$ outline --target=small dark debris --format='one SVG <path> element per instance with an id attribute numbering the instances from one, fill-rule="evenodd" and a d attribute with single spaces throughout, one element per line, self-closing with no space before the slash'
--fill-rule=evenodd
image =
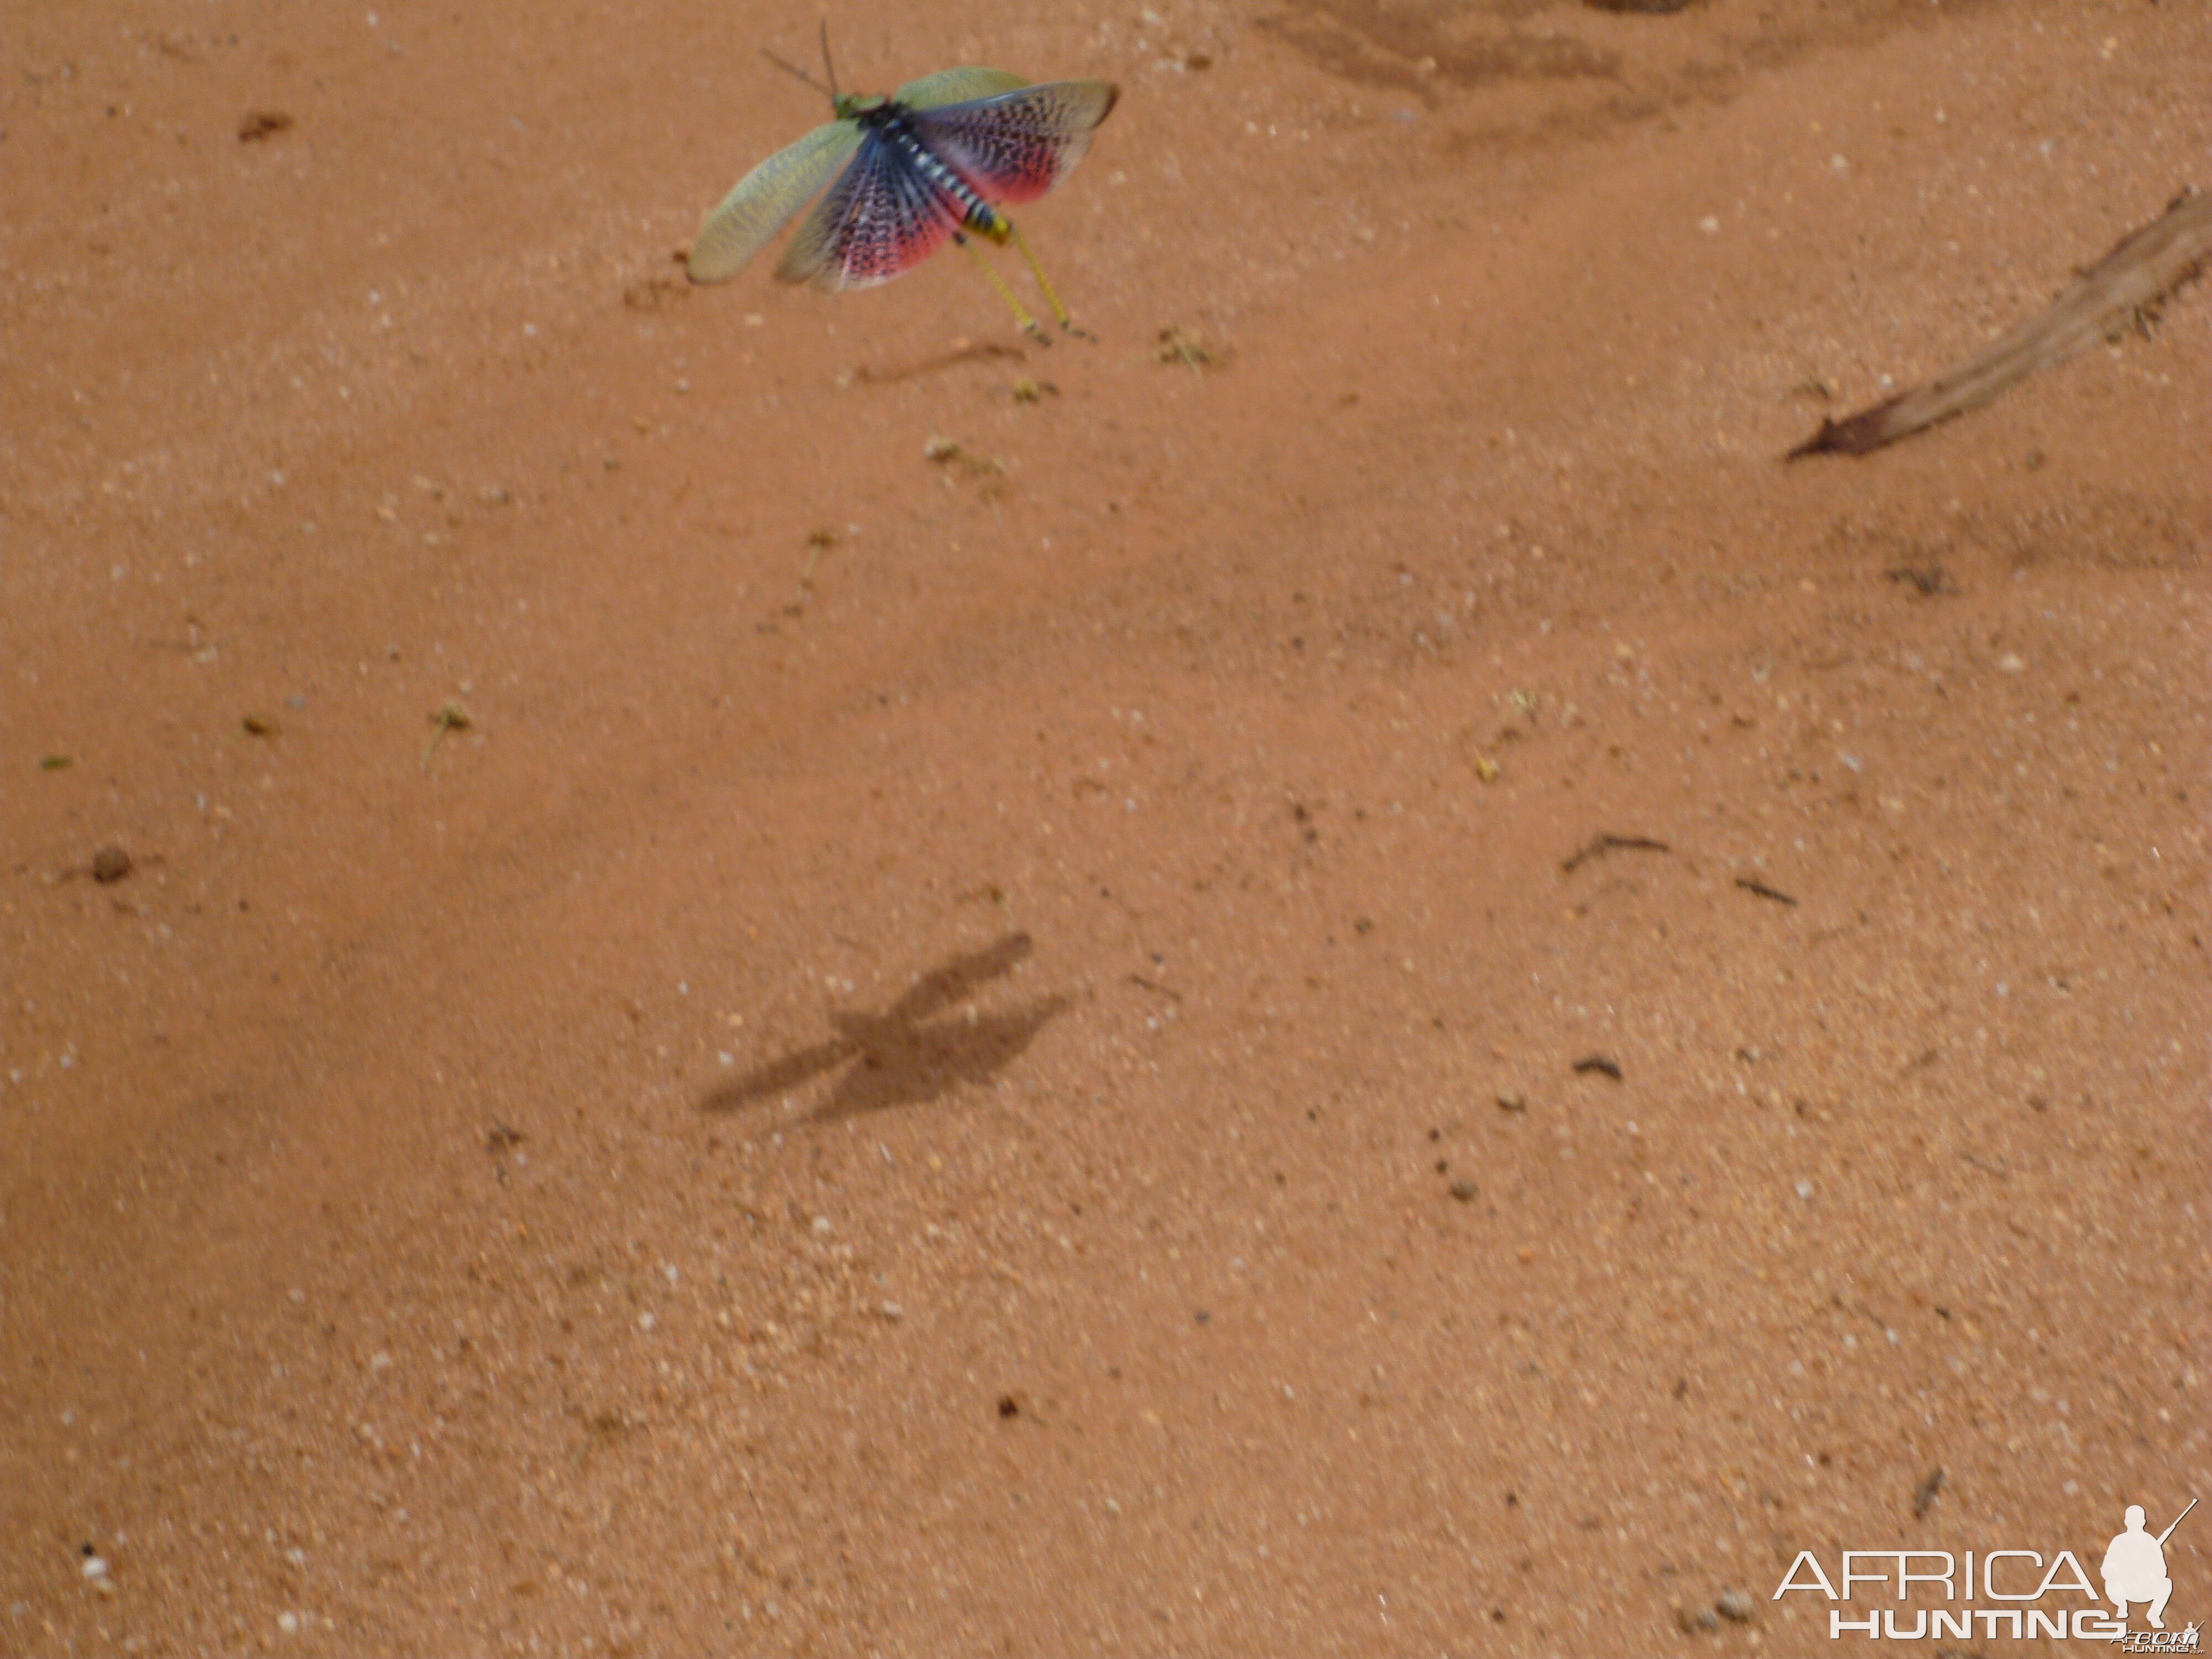
<path id="1" fill-rule="evenodd" d="M 57 771 L 68 769 L 73 764 L 73 757 L 65 754 L 55 754 L 42 757 L 39 763 L 42 771 Z"/>
<path id="2" fill-rule="evenodd" d="M 486 1133 L 486 1149 L 495 1155 L 523 1143 L 526 1138 L 524 1133 L 495 1120 Z"/>
<path id="3" fill-rule="evenodd" d="M 285 112 L 269 110 L 252 110 L 242 117 L 238 128 L 238 138 L 240 143 L 261 142 L 291 130 L 295 124 L 293 117 Z"/>
<path id="4" fill-rule="evenodd" d="M 622 301 L 628 309 L 641 312 L 658 312 L 667 307 L 682 301 L 689 297 L 690 287 L 685 281 L 665 276 L 654 276 L 632 284 L 624 290 Z"/>
<path id="5" fill-rule="evenodd" d="M 997 1413 L 1002 1419 L 1012 1419 L 1020 1414 L 1020 1407 L 1015 1397 L 1010 1394 L 1000 1395 L 997 1401 Z"/>
<path id="6" fill-rule="evenodd" d="M 1677 1622 L 1684 1632 L 1689 1633 L 1710 1633 L 1718 1629 L 1719 1619 L 1715 1611 L 1709 1607 L 1682 1607 L 1676 1610 Z"/>
<path id="7" fill-rule="evenodd" d="M 1504 1495 L 1504 1503 L 1509 1508 L 1518 1507 L 1518 1500 L 1516 1492 L 1509 1490 Z"/>
<path id="8" fill-rule="evenodd" d="M 1170 325 L 1158 330 L 1154 344 L 1154 360 L 1164 364 L 1182 363 L 1199 374 L 1204 366 L 1217 364 L 1223 361 L 1223 354 L 1218 348 L 1209 345 L 1198 332 Z"/>
<path id="9" fill-rule="evenodd" d="M 1211 1316 L 1209 1310 L 1201 1309 L 1195 1311 L 1194 1315 L 1194 1323 L 1201 1326 L 1209 1324 Z"/>
<path id="10" fill-rule="evenodd" d="M 1502 1624 L 1506 1622 L 1507 1615 L 1504 1609 L 1501 1607 L 1492 1607 L 1491 1617 L 1494 1623 Z"/>
<path id="11" fill-rule="evenodd" d="M 1576 1073 L 1601 1073 L 1615 1081 L 1620 1081 L 1623 1077 L 1622 1068 L 1617 1061 L 1606 1055 L 1594 1054 L 1577 1060 L 1573 1063 L 1572 1069 Z"/>
<path id="12" fill-rule="evenodd" d="M 1944 1481 L 1945 1473 L 1941 1466 L 1934 1468 L 1916 1490 L 1913 1498 L 1913 1509 L 1916 1517 L 1924 1517 L 1935 1502 Z"/>
<path id="13" fill-rule="evenodd" d="M 1478 1196 L 1479 1189 L 1475 1182 L 1462 1179 L 1453 1182 L 1449 1188 L 1450 1195 L 1454 1200 L 1462 1202 L 1470 1202 Z"/>
<path id="14" fill-rule="evenodd" d="M 249 712 L 241 719 L 241 727 L 247 735 L 269 738 L 277 734 L 278 728 L 274 720 L 264 714 Z"/>
<path id="15" fill-rule="evenodd" d="M 1771 887 L 1754 878 L 1739 877 L 1734 881 L 1736 886 L 1756 896 L 1793 907 L 1798 902 L 1794 897 Z"/>
<path id="16" fill-rule="evenodd" d="M 1893 582 L 1909 583 L 1923 598 L 1956 593 L 1960 591 L 1940 562 L 1932 562 L 1926 567 L 1899 566 L 1887 569 L 1884 574 L 1887 579 Z"/>
<path id="17" fill-rule="evenodd" d="M 1353 926 L 1355 933 L 1363 937 L 1370 933 L 1375 925 L 1371 919 L 1363 916 L 1355 919 Z"/>
<path id="18" fill-rule="evenodd" d="M 1571 873 L 1583 863 L 1613 850 L 1647 850 L 1665 853 L 1671 850 L 1668 843 L 1651 838 L 1638 836 L 1623 836 L 1609 833 L 1600 833 L 1561 863 L 1562 872 Z"/>
<path id="19" fill-rule="evenodd" d="M 94 854 L 90 867 L 94 880 L 102 884 L 111 884 L 121 881 L 131 872 L 133 863 L 127 851 L 118 846 L 111 844 L 100 847 Z"/>
<path id="20" fill-rule="evenodd" d="M 1527 1103 L 1524 1096 L 1520 1091 L 1510 1089 L 1498 1091 L 1495 1097 L 1496 1103 L 1500 1109 L 1509 1113 L 1517 1114 L 1525 1110 Z"/>
<path id="21" fill-rule="evenodd" d="M 1672 1390 L 1672 1396 L 1678 1401 L 1685 1398 L 1688 1391 L 1687 1377 L 1680 1377 L 1676 1380 Z"/>
<path id="22" fill-rule="evenodd" d="M 1715 1601 L 1716 1610 L 1723 1616 L 1736 1623 L 1747 1623 L 1752 1621 L 1757 1605 L 1748 1594 L 1739 1589 L 1730 1589 L 1721 1593 Z"/>

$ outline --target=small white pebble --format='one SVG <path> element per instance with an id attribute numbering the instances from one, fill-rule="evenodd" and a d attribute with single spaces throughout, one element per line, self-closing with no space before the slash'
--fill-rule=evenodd
<path id="1" fill-rule="evenodd" d="M 107 1562 L 97 1554 L 82 1559 L 81 1570 L 83 1577 L 88 1580 L 95 1580 L 104 1577 L 109 1570 Z"/>
<path id="2" fill-rule="evenodd" d="M 1811 1182 L 1801 1180 L 1796 1184 L 1795 1190 L 1801 1200 L 1809 1201 L 1814 1194 L 1814 1188 Z"/>
<path id="3" fill-rule="evenodd" d="M 288 1635 L 297 1633 L 300 1626 L 300 1620 L 295 1613 L 288 1611 L 279 1614 L 276 1621 L 279 1630 Z"/>
<path id="4" fill-rule="evenodd" d="M 671 1286 L 676 1285 L 679 1278 L 679 1269 L 673 1264 L 664 1264 L 662 1270 L 663 1275 Z"/>
<path id="5" fill-rule="evenodd" d="M 1698 227 L 1700 231 L 1708 235 L 1717 234 L 1719 228 L 1719 222 L 1716 216 L 1707 216 L 1698 221 Z"/>
<path id="6" fill-rule="evenodd" d="M 896 1302 L 886 1301 L 881 1304 L 881 1315 L 886 1321 L 896 1322 L 902 1318 L 902 1307 Z"/>
<path id="7" fill-rule="evenodd" d="M 655 1317 L 650 1311 L 641 1314 L 639 1320 L 640 1329 L 648 1332 L 654 1328 L 656 1322 Z"/>
<path id="8" fill-rule="evenodd" d="M 826 1236 L 833 1231 L 832 1223 L 826 1216 L 817 1216 L 812 1219 L 811 1229 L 814 1233 Z"/>
<path id="9" fill-rule="evenodd" d="M 733 1054 L 727 1051 L 718 1051 L 717 1059 L 720 1066 L 726 1068 L 733 1066 L 735 1062 Z"/>
<path id="10" fill-rule="evenodd" d="M 1997 665 L 2002 672 L 2011 674 L 2019 674 L 2025 672 L 2026 663 L 2017 653 L 2008 653 L 2001 658 Z"/>

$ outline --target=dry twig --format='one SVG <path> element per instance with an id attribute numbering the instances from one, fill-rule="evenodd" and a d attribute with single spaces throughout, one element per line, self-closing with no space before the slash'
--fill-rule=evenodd
<path id="1" fill-rule="evenodd" d="M 2166 299 L 2212 262 L 2212 199 L 2191 189 L 2176 197 L 2160 216 L 2125 236 L 2106 257 L 2078 276 L 2049 307 L 2004 334 L 1981 352 L 1918 386 L 1838 421 L 1824 420 L 1818 433 L 1790 453 L 1789 459 L 1820 453 L 1864 454 L 1987 404 L 2037 371 L 2058 365 L 2101 341 L 2116 339 L 2130 329 L 2146 331 Z"/>

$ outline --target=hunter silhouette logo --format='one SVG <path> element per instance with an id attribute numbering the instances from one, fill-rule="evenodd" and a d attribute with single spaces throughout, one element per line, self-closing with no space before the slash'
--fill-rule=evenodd
<path id="1" fill-rule="evenodd" d="M 1978 1638 L 1984 1641 L 2068 1638 L 2108 1643 L 2125 1653 L 2198 1654 L 2203 1634 L 2194 1620 L 2179 1630 L 2168 1630 L 2164 1616 L 2173 1589 L 2164 1546 L 2198 1501 L 2193 1498 L 2161 1533 L 2151 1534 L 2143 1506 L 2127 1506 L 2122 1531 L 2112 1537 L 2100 1562 L 2101 1599 L 2081 1558 L 2063 1547 L 2052 1557 L 2030 1549 L 1844 1551 L 1834 1578 L 1811 1549 L 1800 1552 L 1772 1595 L 1776 1601 L 1794 1592 L 1814 1594 L 1828 1601 L 1830 1639 L 1857 1635 L 1894 1642 Z M 2130 1613 L 2139 1608 L 2148 1628 L 2130 1628 Z"/>
<path id="2" fill-rule="evenodd" d="M 2165 1631 L 2163 1614 L 2173 1588 L 2164 1561 L 2163 1544 L 2197 1502 L 2195 1498 L 2165 1530 L 2154 1537 L 2147 1532 L 2146 1512 L 2141 1505 L 2129 1505 L 2124 1516 L 2124 1530 L 2112 1539 L 2100 1570 L 2108 1600 L 2114 1605 L 2118 1620 L 2124 1623 L 2128 1620 L 2130 1603 L 2145 1603 L 2145 1618 L 2154 1632 Z M 2181 1635 L 2189 1645 L 2169 1649 L 2166 1644 L 2148 1641 L 2142 1650 L 2194 1651 L 2197 1646 L 2197 1628 L 2193 1620 Z M 2133 1651 L 2135 1640 L 2124 1637 L 2121 1644 Z"/>

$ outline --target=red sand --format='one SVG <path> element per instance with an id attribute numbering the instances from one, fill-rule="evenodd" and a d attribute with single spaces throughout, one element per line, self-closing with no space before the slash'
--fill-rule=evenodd
<path id="1" fill-rule="evenodd" d="M 1121 81 L 1125 98 L 1079 173 L 1021 222 L 1097 343 L 1029 348 L 957 256 L 863 295 L 684 286 L 672 255 L 736 176 L 822 113 L 755 50 L 808 54 L 816 16 L 765 6 L 357 8 L 170 0 L 17 16 L 0 115 L 0 1649 L 13 1654 L 1832 1652 L 1822 1601 L 1769 1595 L 1799 1549 L 2102 1547 L 2130 1501 L 2162 1520 L 2212 1483 L 2205 1431 L 2207 549 L 2212 549 L 2212 302 L 2192 290 L 2159 328 L 1869 461 L 1778 463 L 1819 421 L 1972 350 L 2191 182 L 2212 186 L 2212 21 L 2203 6 L 1716 0 L 1668 18 L 1522 3 L 1185 7 L 837 13 L 844 78 L 878 88 L 961 60 Z M 2212 1613 L 2212 1525 L 2170 1541 L 2173 1625 Z M 1664 841 L 1562 870 L 1599 833 Z M 1736 1588 L 1753 1619 L 1684 1627 Z M 1175 326 L 1218 361 L 1158 361 Z"/>

